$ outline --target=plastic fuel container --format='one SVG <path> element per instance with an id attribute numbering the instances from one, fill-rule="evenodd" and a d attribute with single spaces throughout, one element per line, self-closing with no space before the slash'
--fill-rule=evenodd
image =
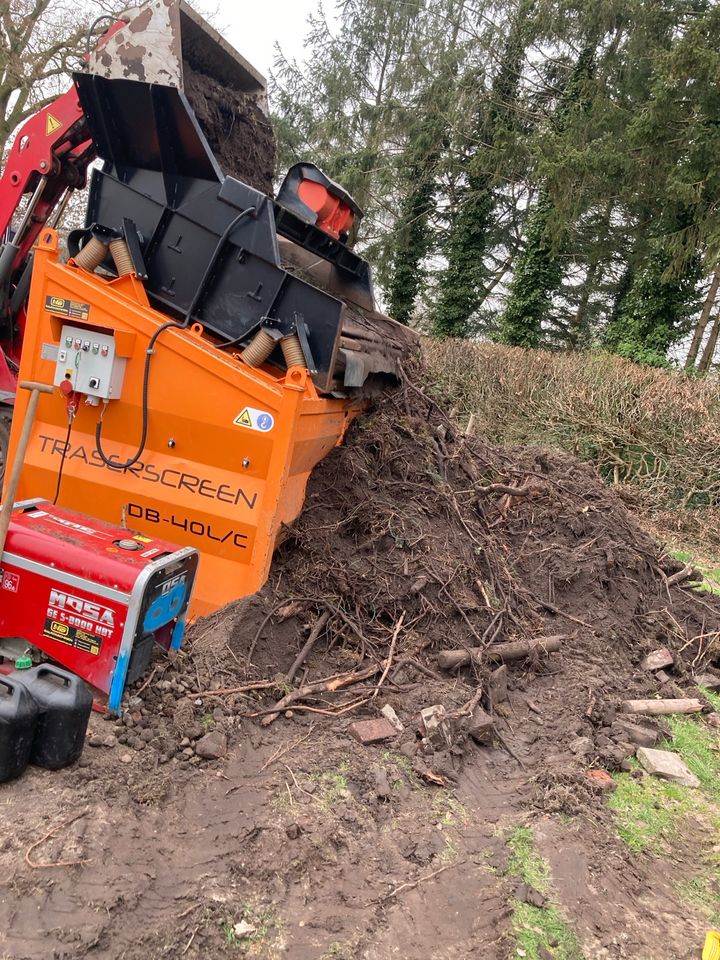
<path id="1" fill-rule="evenodd" d="M 32 696 L 20 680 L 12 676 L 0 676 L 0 783 L 14 779 L 23 773 L 30 760 L 38 718 L 38 708 Z"/>
<path id="2" fill-rule="evenodd" d="M 22 683 L 33 697 L 39 710 L 30 759 L 32 764 L 49 769 L 59 769 L 75 762 L 81 755 L 92 706 L 93 697 L 85 683 L 77 676 L 53 664 L 42 664 L 22 673 Z"/>

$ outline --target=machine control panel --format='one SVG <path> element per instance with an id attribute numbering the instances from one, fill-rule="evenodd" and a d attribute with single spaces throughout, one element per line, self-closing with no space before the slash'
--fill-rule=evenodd
<path id="1" fill-rule="evenodd" d="M 62 329 L 58 348 L 54 384 L 59 386 L 66 382 L 71 383 L 72 389 L 88 396 L 103 400 L 118 399 L 121 393 L 126 363 L 126 359 L 117 357 L 114 335 L 110 334 L 66 325 Z"/>

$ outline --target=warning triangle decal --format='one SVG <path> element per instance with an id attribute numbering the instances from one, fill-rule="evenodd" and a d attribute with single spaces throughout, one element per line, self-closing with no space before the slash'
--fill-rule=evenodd
<path id="1" fill-rule="evenodd" d="M 48 113 L 46 119 L 46 135 L 48 136 L 54 133 L 58 129 L 62 126 L 61 122 L 55 117 L 52 114 Z"/>
<path id="2" fill-rule="evenodd" d="M 240 425 L 248 427 L 252 427 L 252 420 L 249 412 L 246 407 L 237 417 L 234 422 L 236 425 Z"/>

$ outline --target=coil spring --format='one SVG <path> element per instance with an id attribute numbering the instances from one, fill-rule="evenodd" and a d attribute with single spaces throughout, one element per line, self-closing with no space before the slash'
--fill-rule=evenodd
<path id="1" fill-rule="evenodd" d="M 90 239 L 78 253 L 74 259 L 75 263 L 84 270 L 92 272 L 100 265 L 105 258 L 108 248 L 106 244 L 96 237 L 91 237 Z"/>
<path id="2" fill-rule="evenodd" d="M 120 238 L 110 241 L 109 248 L 119 276 L 124 276 L 134 272 L 134 267 L 131 256 L 125 240 Z"/>
<path id="3" fill-rule="evenodd" d="M 286 364 L 288 368 L 295 366 L 306 367 L 307 363 L 304 354 L 300 341 L 297 335 L 292 335 L 282 339 L 281 343 L 281 347 Z"/>
<path id="4" fill-rule="evenodd" d="M 276 343 L 275 339 L 266 331 L 261 328 L 251 342 L 244 350 L 241 355 L 241 360 L 247 365 L 253 367 L 259 367 L 270 355 Z"/>

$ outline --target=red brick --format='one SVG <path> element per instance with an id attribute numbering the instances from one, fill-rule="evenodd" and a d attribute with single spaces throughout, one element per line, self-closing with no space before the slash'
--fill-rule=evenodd
<path id="1" fill-rule="evenodd" d="M 643 669 L 650 671 L 662 670 L 673 665 L 674 661 L 673 657 L 667 648 L 660 648 L 653 651 L 646 656 L 641 665 Z"/>
<path id="2" fill-rule="evenodd" d="M 382 718 L 357 721 L 353 722 L 348 729 L 349 733 L 362 744 L 365 745 L 397 737 L 398 732 L 386 718 Z"/>

